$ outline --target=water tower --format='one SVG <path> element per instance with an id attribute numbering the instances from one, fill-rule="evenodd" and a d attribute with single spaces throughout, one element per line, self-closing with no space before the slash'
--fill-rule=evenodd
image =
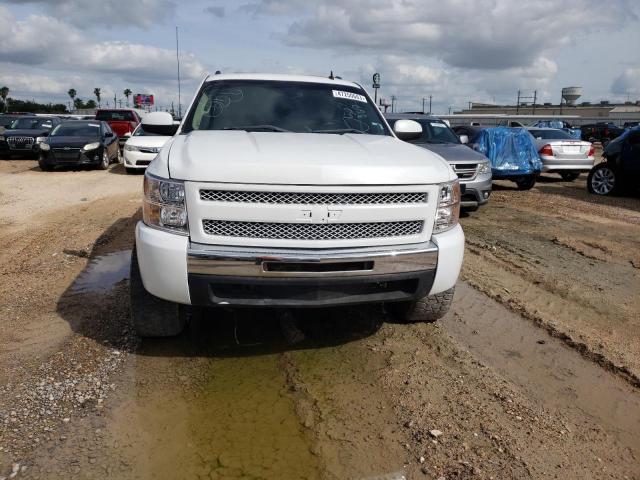
<path id="1" fill-rule="evenodd" d="M 582 96 L 582 87 L 566 87 L 562 89 L 562 98 L 566 105 L 574 105 L 577 99 Z"/>

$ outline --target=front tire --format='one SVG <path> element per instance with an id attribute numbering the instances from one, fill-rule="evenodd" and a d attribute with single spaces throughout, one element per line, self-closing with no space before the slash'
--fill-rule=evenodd
<path id="1" fill-rule="evenodd" d="M 403 323 L 432 323 L 443 317 L 450 309 L 455 291 L 455 287 L 443 292 L 432 295 L 428 295 L 416 301 L 407 302 L 389 303 L 386 308 L 395 318 Z"/>
<path id="2" fill-rule="evenodd" d="M 108 169 L 110 164 L 110 160 L 107 152 L 105 148 L 103 151 L 102 159 L 98 167 L 101 170 L 106 170 Z"/>
<path id="3" fill-rule="evenodd" d="M 588 191 L 593 194 L 602 195 L 608 195 L 617 191 L 618 187 L 618 177 L 615 169 L 609 162 L 605 162 L 599 164 L 592 168 L 588 175 L 587 182 Z"/>
<path id="4" fill-rule="evenodd" d="M 130 285 L 130 302 L 132 323 L 137 334 L 142 337 L 169 337 L 178 335 L 184 330 L 186 323 L 186 313 L 183 307 L 177 303 L 164 300 L 150 294 L 144 287 L 140 273 L 136 249 L 134 245 L 131 258 Z"/>
<path id="5" fill-rule="evenodd" d="M 38 161 L 38 164 L 41 170 L 44 171 L 48 172 L 53 170 L 54 168 L 53 166 L 46 163 L 42 161 Z"/>
<path id="6" fill-rule="evenodd" d="M 571 182 L 575 180 L 579 177 L 580 173 L 576 172 L 561 172 L 560 174 L 563 180 L 569 182 Z"/>
<path id="7" fill-rule="evenodd" d="M 519 190 L 528 190 L 532 189 L 536 182 L 536 178 L 535 175 L 530 175 L 516 182 L 517 186 Z"/>

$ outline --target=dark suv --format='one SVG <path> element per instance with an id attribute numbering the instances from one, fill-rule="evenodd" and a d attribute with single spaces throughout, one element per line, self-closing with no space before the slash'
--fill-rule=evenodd
<path id="1" fill-rule="evenodd" d="M 592 142 L 590 143 L 599 142 L 604 143 L 610 141 L 619 136 L 623 133 L 624 129 L 618 127 L 612 123 L 602 122 L 597 122 L 599 123 L 583 125 L 580 127 L 582 140 Z"/>
<path id="2" fill-rule="evenodd" d="M 63 121 L 56 117 L 24 116 L 20 116 L 14 120 L 11 124 L 0 136 L 0 157 L 10 157 L 15 156 L 36 158 L 39 153 L 39 148 L 38 143 L 46 138 L 53 129 Z"/>
<path id="3" fill-rule="evenodd" d="M 600 195 L 606 195 L 618 192 L 626 187 L 637 188 L 640 184 L 640 126 L 625 131 L 622 135 L 608 144 L 603 153 L 606 161 L 595 165 L 588 175 L 587 184 L 589 192 Z"/>

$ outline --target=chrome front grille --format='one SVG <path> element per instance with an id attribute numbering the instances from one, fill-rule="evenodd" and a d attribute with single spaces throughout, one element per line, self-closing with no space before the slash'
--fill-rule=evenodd
<path id="1" fill-rule="evenodd" d="M 423 231 L 424 221 L 406 221 L 363 223 L 323 223 L 319 224 L 303 223 L 282 223 L 231 221 L 204 219 L 202 223 L 205 233 L 214 236 L 262 239 L 293 240 L 348 240 L 396 237 L 418 235 Z"/>
<path id="2" fill-rule="evenodd" d="M 33 137 L 25 136 L 10 136 L 6 138 L 10 148 L 15 149 L 31 149 L 35 140 Z"/>
<path id="3" fill-rule="evenodd" d="M 279 192 L 257 191 L 236 191 L 205 189 L 200 189 L 200 199 L 206 201 L 246 203 L 271 204 L 324 205 L 358 205 L 405 204 L 426 203 L 429 195 L 425 192 L 362 193 L 332 193 L 310 192 Z"/>
<path id="4" fill-rule="evenodd" d="M 473 163 L 463 164 L 452 164 L 452 166 L 457 175 L 460 180 L 471 180 L 475 177 L 477 172 L 478 164 Z"/>

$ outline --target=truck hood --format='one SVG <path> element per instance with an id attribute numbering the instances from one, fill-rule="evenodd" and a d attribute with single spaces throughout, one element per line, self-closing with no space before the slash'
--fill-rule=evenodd
<path id="1" fill-rule="evenodd" d="M 270 132 L 220 131 L 195 131 L 177 137 L 164 149 L 152 171 L 161 173 L 164 169 L 161 162 L 167 162 L 169 177 L 183 180 L 232 183 L 309 185 L 396 185 L 440 183 L 457 178 L 448 164 L 439 156 L 429 151 L 401 141 L 394 137 L 357 134 L 334 134 Z"/>
<path id="2" fill-rule="evenodd" d="M 447 143 L 441 144 L 428 144 L 416 144 L 419 146 L 429 150 L 443 157 L 447 161 L 451 163 L 468 163 L 473 162 L 478 163 L 483 161 L 487 161 L 487 158 L 482 154 L 473 150 L 464 144 Z"/>

